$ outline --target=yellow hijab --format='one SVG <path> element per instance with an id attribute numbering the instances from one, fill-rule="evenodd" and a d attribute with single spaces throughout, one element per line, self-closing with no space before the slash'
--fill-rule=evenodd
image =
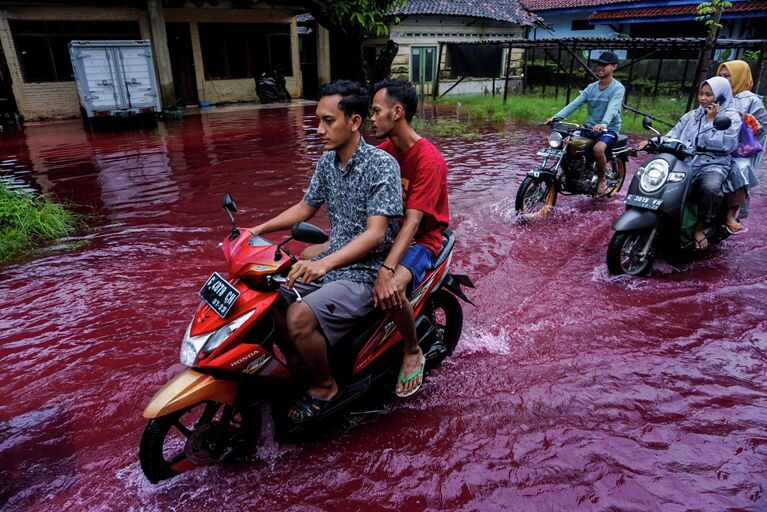
<path id="1" fill-rule="evenodd" d="M 720 64 L 717 70 L 717 76 L 721 72 L 722 68 L 726 68 L 731 75 L 730 80 L 732 87 L 732 93 L 735 95 L 746 90 L 750 90 L 753 86 L 753 81 L 751 71 L 748 63 L 742 60 L 734 60 Z"/>

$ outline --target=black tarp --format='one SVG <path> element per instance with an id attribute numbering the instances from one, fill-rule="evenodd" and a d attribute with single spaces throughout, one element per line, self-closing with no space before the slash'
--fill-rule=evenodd
<path id="1" fill-rule="evenodd" d="M 490 44 L 448 44 L 447 47 L 452 77 L 479 77 L 489 78 L 501 76 L 503 47 L 502 45 Z"/>

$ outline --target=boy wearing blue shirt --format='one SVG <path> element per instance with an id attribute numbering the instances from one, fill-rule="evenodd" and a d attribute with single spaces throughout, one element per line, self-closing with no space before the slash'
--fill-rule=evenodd
<path id="1" fill-rule="evenodd" d="M 577 98 L 552 117 L 546 120 L 546 124 L 550 124 L 555 119 L 564 119 L 586 103 L 588 110 L 588 124 L 592 125 L 592 130 L 581 130 L 579 135 L 597 141 L 593 149 L 598 172 L 597 194 L 601 195 L 605 193 L 606 186 L 605 175 L 607 163 L 605 151 L 616 144 L 621 126 L 621 113 L 625 88 L 619 81 L 613 78 L 613 74 L 617 67 L 618 61 L 617 55 L 612 52 L 603 52 L 596 61 L 596 71 L 599 81 L 589 84 L 580 94 Z"/>

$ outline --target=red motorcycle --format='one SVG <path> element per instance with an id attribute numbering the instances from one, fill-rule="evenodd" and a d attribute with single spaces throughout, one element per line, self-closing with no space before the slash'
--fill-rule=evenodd
<path id="1" fill-rule="evenodd" d="M 291 374 L 277 342 L 283 338 L 276 325 L 273 309 L 280 295 L 279 289 L 296 260 L 284 246 L 290 240 L 308 243 L 324 243 L 328 238 L 323 231 L 307 223 L 296 223 L 289 238 L 276 245 L 247 231 L 237 229 L 232 215 L 237 206 L 227 193 L 223 204 L 232 223 L 232 233 L 220 244 L 229 267 L 229 280 L 214 272 L 199 292 L 202 302 L 185 332 L 180 355 L 181 363 L 188 367 L 179 373 L 151 398 L 143 414 L 149 420 L 141 438 L 139 456 L 141 467 L 149 481 L 156 483 L 199 466 L 251 457 L 260 435 L 262 410 L 265 406 L 271 411 L 276 439 L 296 441 L 344 416 L 359 399 L 375 390 L 393 390 L 402 359 L 402 339 L 388 315 L 380 311 L 361 321 L 358 328 L 330 349 L 331 372 L 341 387 L 340 397 L 310 419 L 294 425 L 287 417 L 288 409 L 305 389 L 305 384 Z M 458 298 L 470 303 L 460 285 L 474 287 L 468 276 L 450 274 L 449 267 L 456 236 L 447 230 L 435 267 L 412 294 L 411 301 L 415 313 L 418 339 L 427 361 L 426 370 L 431 370 L 452 353 L 461 335 L 463 316 Z"/>

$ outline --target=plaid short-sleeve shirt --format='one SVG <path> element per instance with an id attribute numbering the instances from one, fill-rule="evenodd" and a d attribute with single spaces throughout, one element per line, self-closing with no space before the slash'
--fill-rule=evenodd
<path id="1" fill-rule="evenodd" d="M 367 143 L 362 137 L 345 169 L 341 167 L 340 159 L 335 151 L 325 152 L 317 163 L 316 170 L 302 200 L 314 209 L 326 204 L 330 228 L 330 247 L 316 258 L 318 259 L 337 251 L 349 243 L 367 229 L 367 219 L 371 216 L 383 216 L 390 218 L 383 243 L 359 260 L 345 267 L 334 269 L 326 274 L 324 281 L 346 280 L 371 283 L 375 281 L 378 271 L 392 244 L 398 228 L 398 220 L 402 215 L 402 193 L 399 167 L 395 159 L 385 152 Z"/>

